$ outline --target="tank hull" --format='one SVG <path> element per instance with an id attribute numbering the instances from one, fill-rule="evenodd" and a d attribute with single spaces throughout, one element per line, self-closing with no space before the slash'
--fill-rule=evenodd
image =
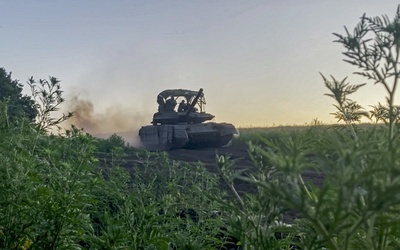
<path id="1" fill-rule="evenodd" d="M 139 134 L 142 144 L 147 150 L 154 151 L 165 151 L 182 148 L 200 148 L 221 147 L 229 145 L 235 135 L 239 135 L 237 130 L 231 123 L 216 123 L 210 122 L 208 123 L 169 125 L 154 125 L 144 126 L 139 130 Z"/>

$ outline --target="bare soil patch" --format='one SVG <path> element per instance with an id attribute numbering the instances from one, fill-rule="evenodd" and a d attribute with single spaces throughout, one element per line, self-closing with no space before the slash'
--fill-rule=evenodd
<path id="1" fill-rule="evenodd" d="M 195 149 L 197 150 L 181 149 L 173 150 L 168 152 L 170 159 L 189 162 L 199 162 L 203 163 L 206 169 L 210 172 L 215 174 L 220 175 L 220 173 L 216 164 L 216 155 L 229 155 L 231 159 L 235 161 L 235 165 L 234 165 L 236 169 L 251 169 L 253 165 L 252 166 L 252 161 L 248 153 L 248 146 L 244 143 L 238 143 L 228 147 L 209 149 Z M 302 174 L 303 178 L 305 182 L 310 182 L 317 186 L 321 186 L 324 178 L 321 174 L 315 171 L 307 171 Z M 238 191 L 242 193 L 245 192 L 251 192 L 255 189 L 253 186 L 245 182 L 238 180 L 235 184 Z"/>
<path id="2" fill-rule="evenodd" d="M 236 143 L 229 147 L 217 148 L 195 149 L 178 149 L 167 152 L 169 158 L 172 160 L 182 161 L 190 163 L 196 163 L 201 162 L 208 171 L 220 177 L 220 188 L 227 192 L 228 194 L 232 194 L 227 185 L 223 180 L 220 172 L 216 164 L 216 155 L 229 155 L 231 159 L 235 162 L 234 167 L 237 169 L 246 169 L 250 170 L 253 168 L 253 164 L 248 152 L 248 146 L 244 143 Z M 321 186 L 325 177 L 316 171 L 307 171 L 302 174 L 304 181 L 307 182 L 312 183 L 317 186 Z M 239 194 L 250 193 L 255 192 L 256 188 L 254 185 L 241 180 L 235 180 L 235 187 Z M 129 171 L 132 176 L 134 176 L 134 171 L 131 165 L 141 160 L 137 157 L 129 156 L 131 157 L 124 157 L 122 165 Z M 111 160 L 108 156 L 103 155 L 99 156 L 100 164 L 103 167 L 110 167 Z M 294 211 L 285 213 L 284 220 L 286 222 L 291 222 L 294 218 L 298 218 L 298 216 Z"/>

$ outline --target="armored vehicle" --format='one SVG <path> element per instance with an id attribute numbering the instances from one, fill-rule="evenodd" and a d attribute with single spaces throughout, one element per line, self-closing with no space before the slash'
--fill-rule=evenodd
<path id="1" fill-rule="evenodd" d="M 142 143 L 147 150 L 154 151 L 164 151 L 181 148 L 197 148 L 220 147 L 229 145 L 235 135 L 239 135 L 237 129 L 231 123 L 226 123 L 206 122 L 213 119 L 215 116 L 205 112 L 205 106 L 206 102 L 204 96 L 203 89 L 196 91 L 181 89 L 170 89 L 162 91 L 157 97 L 158 111 L 153 116 L 152 125 L 142 126 L 139 131 L 139 135 Z"/>

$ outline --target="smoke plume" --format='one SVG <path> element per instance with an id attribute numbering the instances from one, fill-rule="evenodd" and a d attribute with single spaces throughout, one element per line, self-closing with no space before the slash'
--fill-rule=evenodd
<path id="1" fill-rule="evenodd" d="M 73 117 L 68 120 L 69 125 L 74 125 L 79 128 L 83 128 L 85 132 L 87 132 L 96 137 L 107 138 L 112 134 L 116 134 L 123 137 L 126 142 L 133 146 L 140 146 L 140 141 L 138 137 L 138 132 L 141 126 L 149 124 L 149 119 L 151 119 L 151 114 L 145 114 L 137 112 L 129 108 L 116 105 L 107 108 L 101 112 L 96 112 L 94 105 L 90 100 L 82 100 L 77 96 L 70 99 L 68 106 L 69 106 L 68 110 L 74 111 Z"/>

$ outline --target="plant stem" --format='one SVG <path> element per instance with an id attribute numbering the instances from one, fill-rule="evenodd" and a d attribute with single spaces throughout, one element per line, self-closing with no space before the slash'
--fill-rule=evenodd
<path id="1" fill-rule="evenodd" d="M 236 190 L 233 184 L 233 181 L 232 183 L 228 183 L 228 185 L 231 190 L 234 194 L 237 199 L 241 205 L 242 208 L 246 207 L 245 206 L 245 205 L 242 199 Z"/>

